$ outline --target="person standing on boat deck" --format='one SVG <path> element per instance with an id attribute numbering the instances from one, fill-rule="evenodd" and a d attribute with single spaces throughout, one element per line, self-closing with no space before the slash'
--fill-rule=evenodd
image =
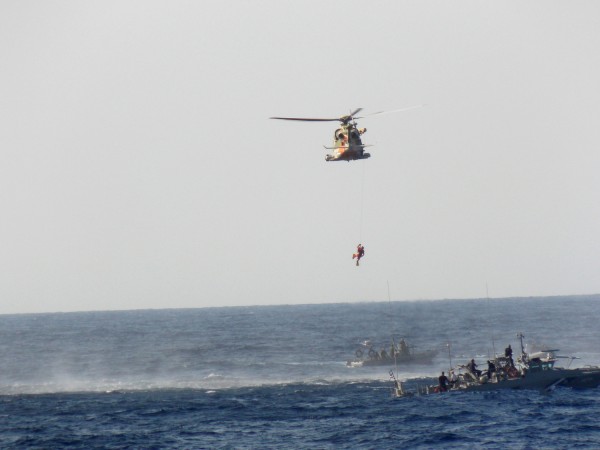
<path id="1" fill-rule="evenodd" d="M 400 351 L 402 355 L 407 355 L 408 353 L 408 348 L 406 343 L 404 339 L 402 338 L 400 341 Z"/>
<path id="2" fill-rule="evenodd" d="M 383 347 L 380 352 L 380 356 L 382 360 L 386 360 L 389 359 L 387 353 Z"/>
<path id="3" fill-rule="evenodd" d="M 454 387 L 458 380 L 458 379 L 454 371 L 455 370 L 450 370 L 450 376 L 449 381 L 450 385 Z"/>
<path id="4" fill-rule="evenodd" d="M 514 362 L 512 356 L 513 353 L 512 350 L 510 343 L 507 348 L 505 350 L 505 357 L 509 358 L 511 367 L 514 367 Z"/>
<path id="5" fill-rule="evenodd" d="M 488 360 L 487 363 L 488 364 L 487 375 L 488 379 L 491 380 L 492 378 L 492 374 L 496 372 L 496 368 L 494 363 L 492 361 Z"/>
<path id="6" fill-rule="evenodd" d="M 439 384 L 439 388 L 440 392 L 446 392 L 448 389 L 448 385 L 449 381 L 444 372 L 442 372 L 440 377 L 438 378 Z"/>
<path id="7" fill-rule="evenodd" d="M 479 378 L 481 375 L 482 371 L 477 369 L 477 365 L 474 360 L 473 358 L 467 365 L 467 368 L 468 370 Z"/>

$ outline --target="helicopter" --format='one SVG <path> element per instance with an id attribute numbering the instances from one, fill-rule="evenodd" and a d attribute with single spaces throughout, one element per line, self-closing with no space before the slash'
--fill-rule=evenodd
<path id="1" fill-rule="evenodd" d="M 333 150 L 332 154 L 326 154 L 325 161 L 348 161 L 366 159 L 370 158 L 370 154 L 365 152 L 364 149 L 369 146 L 362 143 L 361 136 L 368 130 L 365 128 L 358 128 L 356 120 L 366 117 L 380 114 L 398 112 L 423 106 L 424 105 L 418 105 L 389 111 L 381 111 L 363 116 L 359 117 L 355 116 L 364 108 L 358 108 L 347 115 L 342 116 L 338 118 L 305 118 L 283 117 L 270 117 L 270 119 L 298 121 L 317 122 L 340 121 L 340 127 L 335 130 L 333 140 L 333 147 L 323 146 L 328 150 Z"/>

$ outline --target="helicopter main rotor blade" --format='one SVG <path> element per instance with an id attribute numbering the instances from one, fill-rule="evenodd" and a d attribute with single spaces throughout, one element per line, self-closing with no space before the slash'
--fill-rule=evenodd
<path id="1" fill-rule="evenodd" d="M 352 117 L 356 114 L 357 114 L 364 108 L 357 108 L 355 111 L 351 112 L 349 116 Z"/>
<path id="2" fill-rule="evenodd" d="M 270 119 L 286 120 L 299 121 L 319 122 L 332 121 L 338 121 L 341 120 L 337 118 L 331 119 L 311 118 L 301 118 L 281 117 L 270 117 Z"/>
<path id="3" fill-rule="evenodd" d="M 406 111 L 423 107 L 426 106 L 423 104 L 419 104 L 421 105 L 415 105 L 413 106 L 386 111 L 381 111 L 369 114 L 359 117 L 355 117 L 355 119 L 362 119 L 362 118 L 376 115 L 380 115 L 393 113 Z"/>

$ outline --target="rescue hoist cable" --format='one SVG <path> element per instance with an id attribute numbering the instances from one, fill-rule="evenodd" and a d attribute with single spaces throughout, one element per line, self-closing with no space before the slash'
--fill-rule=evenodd
<path id="1" fill-rule="evenodd" d="M 366 165 L 364 159 L 362 162 L 362 172 L 360 202 L 360 211 L 359 234 L 359 243 L 362 243 L 363 219 L 364 197 L 365 172 Z"/>

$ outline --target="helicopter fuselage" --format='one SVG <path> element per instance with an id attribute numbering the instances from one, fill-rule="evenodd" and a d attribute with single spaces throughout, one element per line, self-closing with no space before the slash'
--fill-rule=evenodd
<path id="1" fill-rule="evenodd" d="M 317 118 L 295 117 L 271 117 L 270 119 L 293 121 L 314 122 L 327 122 L 340 121 L 340 127 L 335 132 L 333 146 L 329 147 L 325 146 L 326 149 L 334 151 L 332 153 L 325 156 L 326 161 L 347 161 L 370 158 L 370 154 L 364 152 L 364 148 L 368 146 L 363 144 L 360 136 L 366 132 L 366 128 L 357 128 L 357 124 L 356 120 L 364 117 L 358 117 L 357 115 L 363 108 L 357 108 L 349 114 L 338 118 Z M 381 111 L 366 115 L 371 116 L 403 111 L 420 107 L 424 105 L 418 105 L 410 107 L 398 109 L 390 111 Z"/>
<path id="2" fill-rule="evenodd" d="M 324 147 L 327 149 L 333 150 L 332 154 L 326 155 L 325 160 L 328 161 L 349 161 L 369 158 L 371 154 L 363 152 L 366 145 L 364 145 L 361 140 L 361 135 L 366 132 L 366 128 L 358 128 L 352 123 L 342 123 L 341 127 L 337 129 L 334 134 L 333 147 Z"/>

